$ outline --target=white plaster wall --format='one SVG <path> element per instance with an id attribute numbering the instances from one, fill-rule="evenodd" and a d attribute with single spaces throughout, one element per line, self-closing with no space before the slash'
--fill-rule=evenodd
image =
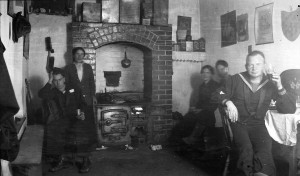
<path id="1" fill-rule="evenodd" d="M 292 42 L 286 39 L 283 34 L 281 26 L 281 11 L 290 11 L 290 9 L 295 10 L 300 3 L 300 0 L 229 0 L 225 1 L 215 0 L 200 0 L 201 33 L 207 41 L 206 47 L 208 58 L 207 63 L 212 65 L 219 59 L 224 59 L 229 62 L 230 72 L 232 74 L 239 72 L 244 71 L 245 58 L 248 51 L 248 45 L 252 45 L 253 50 L 260 50 L 264 52 L 267 59 L 274 66 L 276 71 L 279 73 L 287 69 L 296 68 L 300 68 L 300 36 L 296 41 Z M 248 13 L 249 35 L 249 40 L 244 42 L 239 43 L 227 47 L 221 48 L 221 42 L 220 15 L 224 14 L 233 10 L 236 10 L 237 15 Z M 255 45 L 254 22 L 255 8 L 273 2 L 274 2 L 273 25 L 274 43 L 259 45 Z"/>
<path id="2" fill-rule="evenodd" d="M 40 107 L 40 100 L 37 96 L 38 90 L 43 87 L 48 80 L 48 75 L 46 71 L 47 54 L 45 43 L 45 38 L 51 36 L 52 46 L 55 52 L 51 55 L 55 57 L 55 67 L 63 67 L 67 64 L 72 62 L 71 49 L 72 51 L 71 38 L 71 31 L 68 31 L 68 26 L 71 22 L 71 16 L 59 16 L 40 14 L 39 15 L 33 14 L 29 14 L 30 22 L 32 26 L 30 40 L 29 79 L 31 86 L 32 94 L 33 98 L 33 102 L 36 108 Z"/>
<path id="3" fill-rule="evenodd" d="M 188 112 L 190 106 L 192 106 L 196 103 L 198 95 L 198 89 L 200 81 L 200 75 L 201 63 L 183 62 L 173 62 L 173 72 L 172 83 L 173 89 L 172 96 L 173 106 L 172 110 L 180 112 L 184 115 Z M 172 26 L 172 40 L 176 42 L 177 20 L 177 16 L 185 16 L 192 17 L 192 25 L 191 30 L 192 40 L 201 38 L 200 19 L 200 4 L 199 0 L 169 0 L 169 22 Z M 184 59 L 189 59 L 187 58 L 181 58 Z"/>
<path id="4" fill-rule="evenodd" d="M 23 37 L 19 38 L 18 42 L 14 43 L 10 37 L 9 39 L 9 29 L 11 24 L 11 30 L 12 28 L 12 18 L 8 15 L 7 14 L 7 1 L 0 1 L 0 13 L 1 11 L 2 15 L 0 18 L 1 23 L 0 25 L 1 39 L 6 49 L 4 53 L 4 57 L 10 76 L 15 93 L 20 109 L 18 113 L 15 115 L 18 117 L 22 117 L 26 116 L 26 111 L 25 94 L 25 87 L 24 80 L 27 76 L 27 62 L 28 61 L 23 58 Z M 15 7 L 15 11 L 24 11 L 19 7 Z"/>
<path id="5" fill-rule="evenodd" d="M 197 103 L 198 97 L 198 88 L 201 81 L 200 77 L 201 63 L 183 62 L 173 62 L 173 69 L 174 71 L 172 80 L 173 92 L 172 98 L 173 104 L 173 112 L 177 111 L 183 114 L 183 115 L 187 113 L 189 109 L 189 107 L 193 106 Z"/>

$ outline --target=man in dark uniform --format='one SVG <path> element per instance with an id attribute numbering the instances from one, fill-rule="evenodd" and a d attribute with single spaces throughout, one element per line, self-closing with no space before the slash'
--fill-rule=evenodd
<path id="1" fill-rule="evenodd" d="M 215 65 L 216 73 L 215 81 L 219 83 L 219 84 L 223 86 L 224 84 L 225 86 L 226 81 L 230 76 L 228 72 L 229 72 L 229 68 L 228 63 L 224 60 L 218 60 Z"/>
<path id="2" fill-rule="evenodd" d="M 295 105 L 295 99 L 292 94 L 286 91 L 281 84 L 281 77 L 277 74 L 275 72 L 269 80 L 264 74 L 265 62 L 265 57 L 263 53 L 259 51 L 253 51 L 247 55 L 245 67 L 247 71 L 233 76 L 228 79 L 224 88 L 219 91 L 219 102 L 222 104 L 227 106 L 228 114 L 231 124 L 234 140 L 239 152 L 238 169 L 245 175 L 263 176 L 268 175 L 270 176 L 275 175 L 275 168 L 273 158 L 271 152 L 272 141 L 265 126 L 264 118 L 272 99 L 277 101 L 277 111 L 285 113 L 294 113 L 296 108 Z"/>
<path id="3" fill-rule="evenodd" d="M 87 107 L 80 89 L 65 84 L 65 74 L 63 70 L 59 68 L 54 68 L 53 71 L 49 75 L 49 81 L 39 92 L 39 97 L 47 101 L 53 105 L 55 114 L 52 114 L 47 120 L 47 132 L 46 134 L 47 154 L 55 155 L 59 156 L 59 160 L 54 167 L 49 170 L 53 172 L 60 170 L 68 166 L 65 160 L 64 154 L 68 151 L 72 150 L 72 152 L 84 153 L 83 158 L 83 163 L 80 169 L 81 174 L 89 171 L 91 163 L 88 157 L 91 149 L 91 146 L 95 140 L 96 133 L 94 129 L 95 127 L 93 117 L 93 110 Z M 73 151 L 75 147 L 77 151 Z"/>
<path id="4" fill-rule="evenodd" d="M 211 101 L 213 102 L 217 102 L 218 100 L 218 92 L 225 86 L 226 82 L 227 79 L 231 76 L 229 73 L 229 67 L 228 63 L 224 60 L 218 60 L 215 64 L 215 68 L 216 72 L 214 80 L 219 83 L 219 87 L 220 86 L 212 95 Z M 222 116 L 226 115 L 225 111 L 223 106 L 219 106 L 214 113 L 215 115 L 216 122 L 216 126 L 220 125 L 220 124 L 222 121 Z"/>

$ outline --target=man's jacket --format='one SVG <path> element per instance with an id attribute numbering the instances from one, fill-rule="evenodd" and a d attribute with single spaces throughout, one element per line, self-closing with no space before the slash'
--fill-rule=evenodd
<path id="1" fill-rule="evenodd" d="M 285 113 L 294 113 L 296 109 L 296 103 L 294 95 L 292 93 L 288 92 L 284 89 L 278 90 L 274 83 L 273 83 L 264 76 L 256 91 L 252 90 L 250 82 L 250 75 L 246 72 L 242 72 L 231 77 L 226 81 L 226 85 L 218 93 L 218 100 L 220 104 L 224 104 L 228 100 L 232 101 L 238 110 L 239 116 L 238 122 L 246 123 L 253 120 L 257 123 L 264 124 L 264 118 L 268 109 L 272 99 L 276 101 L 277 111 Z M 256 110 L 253 113 L 253 103 L 251 104 L 250 100 L 254 94 L 259 94 L 259 99 L 255 107 Z"/>
<path id="2" fill-rule="evenodd" d="M 51 120 L 56 120 L 59 118 L 70 118 L 70 120 L 75 120 L 75 118 L 77 114 L 77 109 L 81 109 L 81 111 L 85 110 L 86 105 L 80 89 L 78 89 L 66 86 L 66 89 L 64 94 L 57 89 L 56 88 L 52 88 L 51 84 L 47 83 L 38 93 L 39 97 L 47 101 L 52 102 L 56 105 L 57 110 L 57 117 L 54 118 L 56 119 L 50 119 L 46 120 L 48 124 Z"/>

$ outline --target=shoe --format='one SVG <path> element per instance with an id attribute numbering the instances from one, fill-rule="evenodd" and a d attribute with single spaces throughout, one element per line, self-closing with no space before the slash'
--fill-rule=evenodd
<path id="1" fill-rule="evenodd" d="M 80 173 L 88 173 L 90 170 L 91 166 L 91 162 L 89 158 L 88 157 L 84 157 L 83 159 L 83 163 L 80 170 Z"/>
<path id="2" fill-rule="evenodd" d="M 49 172 L 56 172 L 63 169 L 67 168 L 70 166 L 64 161 L 66 160 L 62 157 L 61 156 L 59 160 L 55 165 L 55 166 L 49 169 Z"/>

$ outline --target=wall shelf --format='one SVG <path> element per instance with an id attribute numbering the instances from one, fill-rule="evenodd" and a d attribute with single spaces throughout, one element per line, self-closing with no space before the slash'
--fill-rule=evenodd
<path id="1" fill-rule="evenodd" d="M 172 60 L 175 62 L 192 62 L 196 63 L 205 61 L 206 59 L 206 53 L 204 52 L 194 52 L 178 51 L 172 51 Z"/>

